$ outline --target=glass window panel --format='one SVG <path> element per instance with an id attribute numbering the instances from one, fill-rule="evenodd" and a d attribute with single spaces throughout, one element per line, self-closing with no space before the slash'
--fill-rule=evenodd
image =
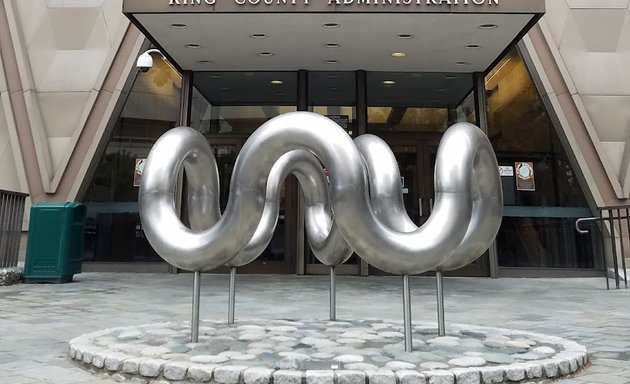
<path id="1" fill-rule="evenodd" d="M 489 131 L 488 135 L 496 152 L 500 165 L 513 167 L 516 162 L 533 162 L 535 187 L 533 191 L 518 190 L 515 177 L 505 177 L 502 181 L 507 184 L 505 205 L 539 206 L 586 207 L 587 203 L 565 151 L 533 83 L 524 62 L 515 48 L 490 73 L 486 79 L 486 88 L 488 93 Z"/>
<path id="2" fill-rule="evenodd" d="M 309 111 L 317 113 L 328 117 L 334 121 L 347 131 L 349 135 L 354 136 L 358 134 L 355 123 L 356 115 L 356 72 L 321 72 L 309 72 L 308 77 L 308 93 Z M 306 264 L 322 264 L 313 254 L 310 249 L 305 253 Z M 344 263 L 347 265 L 358 265 L 361 261 L 355 253 Z"/>
<path id="3" fill-rule="evenodd" d="M 397 107 L 368 107 L 368 132 L 372 133 L 385 132 L 444 132 L 448 126 L 448 119 L 449 111 L 444 108 L 419 108 Z"/>
<path id="4" fill-rule="evenodd" d="M 344 106 L 352 106 L 356 104 L 356 72 L 308 72 L 308 101 L 310 106 Z"/>
<path id="5" fill-rule="evenodd" d="M 295 72 L 201 72 L 195 73 L 194 80 L 195 90 L 193 94 L 192 126 L 197 129 L 205 135 L 227 135 L 248 136 L 268 120 L 278 115 L 296 110 L 297 98 L 297 76 Z"/>
<path id="6" fill-rule="evenodd" d="M 138 212 L 138 196 L 139 174 L 142 167 L 137 165 L 141 159 L 145 159 L 156 140 L 165 132 L 176 125 L 179 114 L 181 90 L 181 77 L 169 64 L 159 57 L 154 57 L 154 67 L 146 73 L 139 72 L 134 82 L 120 115 L 115 117 L 116 121 L 108 142 L 91 179 L 83 201 L 87 208 L 84 261 L 116 261 L 120 262 L 141 261 L 162 261 L 146 240 L 142 230 Z"/>
<path id="7" fill-rule="evenodd" d="M 576 219 L 560 218 L 504 217 L 502 225 L 497 238 L 497 247 L 500 266 L 507 267 L 554 268 L 597 268 L 594 261 L 593 254 L 599 254 L 601 248 L 595 228 L 590 235 L 576 235 L 574 223 Z"/>
<path id="8" fill-rule="evenodd" d="M 475 104 L 475 99 L 474 94 L 472 91 L 462 102 L 455 111 L 455 116 L 451 115 L 449 119 L 453 122 L 466 122 L 477 125 L 478 124 L 477 120 Z"/>
<path id="9" fill-rule="evenodd" d="M 368 106 L 379 107 L 392 107 L 457 108 L 473 88 L 472 74 L 456 73 L 421 73 L 399 72 L 367 72 L 367 87 L 368 91 L 367 98 Z"/>
<path id="10" fill-rule="evenodd" d="M 574 229 L 575 217 L 558 217 L 572 209 L 589 207 L 560 140 L 523 60 L 517 50 L 513 49 L 486 77 L 486 89 L 488 96 L 488 135 L 496 152 L 499 165 L 514 167 L 514 176 L 501 177 L 506 208 L 506 217 L 513 211 L 517 216 L 504 218 L 497 240 L 500 266 L 510 267 L 559 268 L 595 268 L 594 255 L 599 254 L 590 236 L 579 236 Z M 534 179 L 526 176 L 519 178 L 516 163 L 532 163 Z M 555 212 L 552 218 L 539 215 L 541 207 L 547 207 L 548 212 Z M 533 180 L 533 185 L 526 185 Z"/>
<path id="11" fill-rule="evenodd" d="M 465 102 L 473 87 L 471 74 L 423 73 L 370 72 L 367 77 L 368 93 L 368 132 L 374 133 L 385 132 L 443 132 L 452 124 L 459 121 L 465 121 L 468 117 L 464 111 Z"/>
<path id="12" fill-rule="evenodd" d="M 297 97 L 297 74 L 293 72 L 195 72 L 191 119 L 191 126 L 206 136 L 214 152 L 219 172 L 220 184 L 220 206 L 223 211 L 229 198 L 229 189 L 234 165 L 241 146 L 247 138 L 251 134 L 268 120 L 281 114 L 296 111 Z M 275 232 L 270 243 L 260 256 L 256 259 L 256 263 L 263 264 L 276 261 L 285 262 L 288 254 L 285 250 L 285 186 L 280 189 L 280 210 Z"/>

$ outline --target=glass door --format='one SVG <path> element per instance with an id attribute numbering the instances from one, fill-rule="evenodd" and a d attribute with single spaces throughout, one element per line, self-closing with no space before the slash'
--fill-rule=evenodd
<path id="1" fill-rule="evenodd" d="M 235 161 L 244 143 L 252 133 L 268 120 L 283 113 L 296 111 L 296 87 L 297 81 L 295 72 L 197 72 L 194 77 L 194 87 L 192 106 L 191 125 L 206 137 L 214 152 L 219 172 L 220 182 L 220 205 L 223 213 L 228 201 L 232 174 Z M 293 176 L 289 176 L 280 190 L 279 198 L 280 209 L 276 226 L 272 239 L 264 251 L 255 261 L 238 268 L 238 273 L 295 273 L 295 249 L 293 231 L 297 224 L 294 209 L 288 209 L 293 203 L 296 193 L 291 187 Z M 227 272 L 227 267 L 217 268 L 216 272 Z"/>
<path id="2" fill-rule="evenodd" d="M 356 94 L 355 90 L 356 72 L 310 72 L 308 78 L 308 95 L 309 111 L 323 115 L 333 120 L 347 132 L 353 138 L 358 135 L 358 128 L 356 124 Z M 304 252 L 305 260 L 304 273 L 309 274 L 329 274 L 329 268 L 321 263 L 312 253 L 305 236 L 305 248 Z M 344 264 L 336 267 L 336 274 L 356 275 L 360 274 L 360 258 L 354 253 Z"/>

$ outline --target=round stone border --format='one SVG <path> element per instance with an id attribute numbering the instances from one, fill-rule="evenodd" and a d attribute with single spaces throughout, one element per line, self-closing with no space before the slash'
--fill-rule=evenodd
<path id="1" fill-rule="evenodd" d="M 403 370 L 395 371 L 384 369 L 362 371 L 352 370 L 278 370 L 262 367 L 251 367 L 232 365 L 201 364 L 184 361 L 171 361 L 147 357 L 132 356 L 119 352 L 110 351 L 92 344 L 93 339 L 118 331 L 122 331 L 132 327 L 116 327 L 83 335 L 69 341 L 69 357 L 90 371 L 108 374 L 118 381 L 129 380 L 158 384 L 185 381 L 192 383 L 235 384 L 494 384 L 512 382 L 537 382 L 556 379 L 574 374 L 588 364 L 589 357 L 586 347 L 565 338 L 511 329 L 459 324 L 448 324 L 455 329 L 477 330 L 482 331 L 495 330 L 502 333 L 516 333 L 528 336 L 545 343 L 560 345 L 564 350 L 549 358 L 495 366 L 424 370 Z M 157 323 L 138 326 L 167 326 L 172 323 Z"/>

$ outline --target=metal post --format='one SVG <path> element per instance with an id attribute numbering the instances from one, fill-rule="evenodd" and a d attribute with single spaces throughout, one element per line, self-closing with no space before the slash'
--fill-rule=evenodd
<path id="1" fill-rule="evenodd" d="M 406 352 L 413 352 L 412 337 L 412 331 L 411 308 L 411 297 L 409 279 L 409 275 L 403 275 L 403 305 L 404 327 L 404 346 Z"/>
<path id="2" fill-rule="evenodd" d="M 610 233 L 612 250 L 613 258 L 613 263 L 615 279 L 616 288 L 619 289 L 620 287 L 619 271 L 619 267 L 617 257 L 618 257 L 617 253 L 616 244 L 614 224 L 613 209 L 607 209 L 610 228 Z"/>
<path id="3" fill-rule="evenodd" d="M 624 280 L 625 288 L 628 288 L 627 277 L 625 258 L 624 234 L 624 229 L 622 225 L 622 212 L 620 208 L 616 208 L 617 216 L 617 222 L 619 223 L 620 243 L 620 247 L 621 247 L 620 251 L 621 267 L 624 273 Z"/>
<path id="4" fill-rule="evenodd" d="M 181 76 L 182 76 L 181 91 L 179 114 L 177 121 L 178 126 L 190 126 L 191 120 L 192 103 L 193 95 L 193 83 L 194 71 L 182 71 Z M 178 176 L 177 187 L 175 194 L 175 199 L 176 211 L 185 224 L 188 224 L 187 200 L 185 183 L 185 175 L 183 171 L 180 171 Z M 168 274 L 178 274 L 178 268 L 170 264 L 169 263 L 168 268 Z"/>
<path id="5" fill-rule="evenodd" d="M 9 262 L 10 257 L 6 254 L 4 250 L 5 236 L 5 222 L 8 220 L 9 214 L 8 215 L 9 196 L 4 194 L 0 194 L 0 268 L 9 267 L 13 266 Z"/>
<path id="6" fill-rule="evenodd" d="M 20 214 L 20 204 L 23 204 L 22 201 L 23 198 L 18 195 L 15 194 L 14 201 L 13 223 L 12 228 L 13 232 L 9 242 L 9 246 L 8 253 L 12 258 L 11 262 L 13 266 L 17 265 L 19 250 L 19 242 L 21 230 L 21 220 L 22 216 Z"/>
<path id="7" fill-rule="evenodd" d="M 294 232 L 288 238 L 289 241 L 294 241 L 295 251 L 295 258 L 298 271 L 297 274 L 302 275 L 306 273 L 308 261 L 306 260 L 310 254 L 310 249 L 305 238 L 305 219 L 304 196 L 302 189 L 295 177 L 289 177 L 285 183 L 285 193 L 290 195 L 295 199 L 291 199 L 296 203 L 286 207 L 290 210 L 289 206 L 294 209 L 295 225 L 293 229 L 290 220 L 285 221 L 285 226 Z M 309 111 L 309 71 L 304 69 L 297 70 L 297 111 Z"/>
<path id="8" fill-rule="evenodd" d="M 476 121 L 481 130 L 487 135 L 489 130 L 488 123 L 488 102 L 485 81 L 485 74 L 481 72 L 477 72 L 473 74 L 475 109 Z M 488 249 L 489 273 L 491 278 L 495 279 L 499 277 L 498 258 L 498 247 L 497 249 L 496 238 Z"/>
<path id="9" fill-rule="evenodd" d="M 335 272 L 335 266 L 331 266 L 330 269 L 330 320 L 335 322 L 336 318 L 336 295 Z"/>
<path id="10" fill-rule="evenodd" d="M 622 240 L 621 238 L 622 244 L 622 267 L 624 271 L 624 277 L 625 287 L 627 290 L 628 286 L 628 282 L 627 269 L 625 259 L 625 253 L 623 250 L 623 232 L 621 229 L 622 228 L 621 223 L 621 217 L 620 219 L 620 229 L 622 234 Z M 626 228 L 628 232 L 627 231 L 629 238 L 630 236 L 630 218 L 629 213 L 630 213 L 628 208 L 625 208 L 625 216 L 627 224 Z"/>
<path id="11" fill-rule="evenodd" d="M 606 284 L 607 290 L 610 290 L 610 285 L 608 275 L 608 267 L 606 254 L 605 241 L 605 220 L 603 214 L 604 210 L 600 210 L 599 213 L 600 217 L 600 221 L 601 227 L 599 228 L 600 232 L 601 245 L 602 249 L 602 258 L 604 270 L 604 276 L 606 280 Z"/>
<path id="12" fill-rule="evenodd" d="M 443 279 L 441 271 L 436 271 L 436 283 L 437 297 L 437 301 L 438 333 L 439 336 L 445 336 L 445 320 L 444 307 L 443 284 Z"/>
<path id="13" fill-rule="evenodd" d="M 234 324 L 235 318 L 235 287 L 236 271 L 236 267 L 231 267 L 229 277 L 229 290 L 228 313 L 228 324 Z"/>
<path id="14" fill-rule="evenodd" d="M 198 342 L 199 330 L 199 318 L 200 296 L 200 285 L 201 271 L 194 271 L 193 276 L 193 288 L 192 307 L 191 330 L 191 342 L 196 343 Z"/>
<path id="15" fill-rule="evenodd" d="M 356 111 L 355 126 L 356 128 L 354 134 L 357 136 L 362 135 L 367 133 L 368 117 L 367 94 L 367 72 L 364 70 L 358 70 L 355 74 L 355 91 Z M 363 258 L 359 258 L 359 267 L 361 276 L 369 276 L 369 265 Z"/>

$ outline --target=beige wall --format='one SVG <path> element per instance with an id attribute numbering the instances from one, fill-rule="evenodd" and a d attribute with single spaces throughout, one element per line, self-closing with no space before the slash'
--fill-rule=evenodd
<path id="1" fill-rule="evenodd" d="M 531 32 L 525 43 L 545 87 L 544 96 L 559 116 L 565 133 L 598 205 L 623 204 L 630 195 L 630 74 L 630 3 L 626 0 L 547 0 L 547 11 L 536 29 Z"/>
<path id="2" fill-rule="evenodd" d="M 0 189 L 29 193 L 32 201 L 52 200 L 57 201 L 73 200 L 106 129 L 112 112 L 117 105 L 144 39 L 121 12 L 122 0 L 87 0 L 70 2 L 58 0 L 0 0 Z M 28 228 L 28 205 L 23 226 Z"/>

